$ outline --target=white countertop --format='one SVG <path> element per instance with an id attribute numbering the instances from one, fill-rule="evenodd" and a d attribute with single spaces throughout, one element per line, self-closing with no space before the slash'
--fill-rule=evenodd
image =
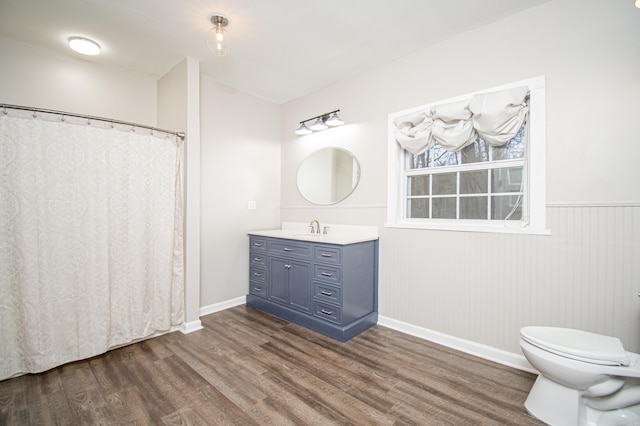
<path id="1" fill-rule="evenodd" d="M 283 222 L 280 229 L 249 231 L 249 235 L 299 240 L 309 242 L 318 242 L 331 244 L 344 245 L 374 240 L 378 239 L 378 226 L 349 225 L 320 224 L 321 231 L 328 226 L 327 234 L 322 234 L 310 233 L 309 223 L 287 222 Z"/>

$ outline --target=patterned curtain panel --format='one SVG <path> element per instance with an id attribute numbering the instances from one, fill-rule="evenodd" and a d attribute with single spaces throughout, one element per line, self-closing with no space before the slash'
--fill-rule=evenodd
<path id="1" fill-rule="evenodd" d="M 172 135 L 116 126 L 109 123 L 68 118 L 58 115 L 6 110 L 0 117 L 0 380 L 17 375 L 44 371 L 64 363 L 97 355 L 113 347 L 169 329 L 182 323 L 184 291 L 183 266 L 181 176 L 182 141 Z"/>

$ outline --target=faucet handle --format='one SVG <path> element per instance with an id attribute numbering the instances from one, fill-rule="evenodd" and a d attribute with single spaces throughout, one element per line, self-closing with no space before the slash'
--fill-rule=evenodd
<path id="1" fill-rule="evenodd" d="M 324 226 L 323 229 L 323 234 L 328 234 L 328 229 L 331 227 L 327 226 Z"/>

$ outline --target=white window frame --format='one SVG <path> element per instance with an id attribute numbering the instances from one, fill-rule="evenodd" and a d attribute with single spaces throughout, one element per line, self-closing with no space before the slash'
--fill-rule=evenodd
<path id="1" fill-rule="evenodd" d="M 546 117 L 545 80 L 544 76 L 539 76 L 433 103 L 389 114 L 388 119 L 388 169 L 387 194 L 388 194 L 386 227 L 418 229 L 431 229 L 476 232 L 513 233 L 532 234 L 551 234 L 546 227 Z M 474 95 L 518 87 L 529 86 L 529 104 L 527 162 L 525 181 L 528 205 L 528 220 L 518 221 L 504 221 L 482 220 L 478 221 L 431 219 L 414 219 L 405 217 L 407 180 L 404 172 L 405 162 L 405 150 L 396 142 L 394 134 L 394 122 L 395 118 L 430 108 L 436 105 L 461 101 L 472 98 Z"/>

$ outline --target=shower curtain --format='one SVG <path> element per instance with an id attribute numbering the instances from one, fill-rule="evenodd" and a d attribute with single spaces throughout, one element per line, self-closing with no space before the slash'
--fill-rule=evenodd
<path id="1" fill-rule="evenodd" d="M 184 298 L 181 179 L 182 140 L 175 135 L 97 120 L 68 117 L 58 114 L 29 112 L 4 108 L 0 115 L 0 380 L 17 375 L 44 371 L 67 362 L 87 358 L 104 352 L 113 347 L 168 330 L 184 321 Z"/>

